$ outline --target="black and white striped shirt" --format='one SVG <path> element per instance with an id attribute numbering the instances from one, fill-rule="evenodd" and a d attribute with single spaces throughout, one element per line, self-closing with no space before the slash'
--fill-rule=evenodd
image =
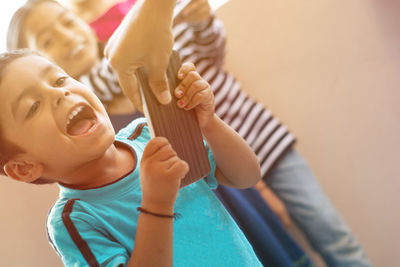
<path id="1" fill-rule="evenodd" d="M 222 67 L 225 53 L 225 35 L 223 23 L 214 16 L 208 21 L 198 25 L 189 25 L 185 23 L 177 25 L 172 29 L 175 37 L 175 44 L 174 49 L 180 52 L 182 60 L 194 63 L 198 71 L 210 84 L 215 96 L 215 107 L 217 115 L 233 128 L 243 137 L 256 153 L 261 165 L 261 171 L 262 177 L 266 176 L 273 166 L 285 152 L 295 141 L 294 137 L 282 123 L 261 103 L 257 102 L 252 99 L 242 90 L 239 82 L 230 74 L 224 71 Z"/>
<path id="2" fill-rule="evenodd" d="M 90 72 L 84 75 L 80 76 L 78 80 L 92 89 L 97 96 L 105 106 L 112 101 L 115 97 L 124 95 L 119 84 L 118 78 L 116 74 L 110 65 L 106 58 L 102 58 L 102 59 L 96 66 L 92 68 Z"/>
<path id="3" fill-rule="evenodd" d="M 223 23 L 213 16 L 208 21 L 195 25 L 191 25 L 184 23 L 174 26 L 173 31 L 175 42 L 174 49 L 178 51 L 183 62 L 191 62 L 195 64 L 200 75 L 209 82 L 215 96 L 215 109 L 218 116 L 234 129 L 245 139 L 255 152 L 260 162 L 262 178 L 267 175 L 271 168 L 295 141 L 294 137 L 282 123 L 261 103 L 254 101 L 242 90 L 239 82 L 230 74 L 223 70 L 223 65 L 225 50 L 225 35 Z M 91 88 L 106 106 L 114 97 L 123 94 L 116 75 L 109 65 L 107 60 L 103 59 L 100 64 L 89 73 L 78 79 Z"/>

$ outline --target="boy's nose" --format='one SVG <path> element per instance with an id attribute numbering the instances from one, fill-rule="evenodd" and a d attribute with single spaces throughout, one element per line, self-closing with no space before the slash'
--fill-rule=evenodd
<path id="1" fill-rule="evenodd" d="M 69 90 L 65 89 L 60 89 L 54 90 L 53 88 L 55 97 L 54 102 L 54 103 L 56 107 L 60 105 L 65 98 L 65 97 L 70 95 L 72 93 Z"/>

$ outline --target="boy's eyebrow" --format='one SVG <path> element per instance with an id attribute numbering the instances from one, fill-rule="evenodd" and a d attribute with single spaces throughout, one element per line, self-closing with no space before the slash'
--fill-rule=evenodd
<path id="1" fill-rule="evenodd" d="M 20 103 L 20 102 L 25 96 L 30 94 L 34 89 L 35 88 L 30 86 L 21 93 L 18 97 L 12 104 L 12 113 L 14 117 L 15 120 L 16 118 L 16 112 Z M 47 75 L 53 68 L 53 65 L 49 64 L 47 66 L 42 69 L 39 73 L 39 77 L 43 77 Z"/>

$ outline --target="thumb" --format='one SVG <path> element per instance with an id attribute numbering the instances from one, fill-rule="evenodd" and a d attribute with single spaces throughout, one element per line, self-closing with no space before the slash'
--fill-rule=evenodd
<path id="1" fill-rule="evenodd" d="M 162 104 L 166 104 L 170 103 L 171 99 L 171 96 L 169 88 L 168 81 L 166 74 L 166 68 L 154 67 L 150 67 L 149 65 L 148 70 L 148 80 L 150 87 L 158 101 Z"/>
<path id="2" fill-rule="evenodd" d="M 136 108 L 143 112 L 143 110 L 140 91 L 136 76 L 135 74 L 121 73 L 123 74 L 121 74 L 117 72 L 119 82 L 125 96 L 129 98 Z"/>

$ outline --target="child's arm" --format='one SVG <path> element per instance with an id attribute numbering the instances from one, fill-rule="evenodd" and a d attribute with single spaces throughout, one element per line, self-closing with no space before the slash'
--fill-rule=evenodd
<path id="1" fill-rule="evenodd" d="M 257 183 L 260 179 L 260 168 L 257 157 L 247 143 L 231 128 L 220 119 L 214 112 L 214 99 L 212 91 L 208 83 L 196 72 L 193 64 L 185 63 L 178 72 L 178 78 L 182 80 L 180 84 L 175 90 L 175 94 L 178 99 L 178 106 L 187 110 L 195 108 L 200 127 L 205 138 L 212 151 L 218 167 L 215 174 L 218 182 L 224 185 L 240 188 L 247 188 Z"/>
<path id="2" fill-rule="evenodd" d="M 173 215 L 173 209 L 179 188 L 181 179 L 185 176 L 188 171 L 188 165 L 177 157 L 176 153 L 166 139 L 161 137 L 157 137 L 150 140 L 146 146 L 142 158 L 140 168 L 140 178 L 142 193 L 142 201 L 141 206 L 146 212 L 140 212 L 137 225 L 135 243 L 131 258 L 127 266 L 173 266 L 173 218 L 164 217 L 160 217 L 147 213 L 146 211 L 153 213 L 164 215 Z"/>
<path id="3" fill-rule="evenodd" d="M 174 24 L 177 24 L 185 22 L 186 23 L 196 24 L 199 23 L 206 21 L 211 15 L 211 8 L 209 3 L 208 0 L 191 0 L 189 4 L 174 18 Z"/>
<path id="4" fill-rule="evenodd" d="M 247 188 L 256 184 L 260 179 L 260 167 L 257 157 L 245 141 L 231 128 L 215 114 L 214 114 L 207 126 L 202 129 L 203 134 L 212 151 L 218 167 L 216 171 L 215 175 L 219 183 L 229 186 L 239 188 Z"/>
<path id="5" fill-rule="evenodd" d="M 176 26 L 173 28 L 174 34 L 176 37 L 174 45 L 174 48 L 179 51 L 183 62 L 194 62 L 200 59 L 205 59 L 214 61 L 213 65 L 216 67 L 221 67 L 225 56 L 225 33 L 224 26 L 221 20 L 217 19 L 212 10 L 208 1 L 200 0 L 192 0 L 190 4 L 175 18 L 174 22 Z M 185 34 L 181 34 L 184 30 Z"/>

